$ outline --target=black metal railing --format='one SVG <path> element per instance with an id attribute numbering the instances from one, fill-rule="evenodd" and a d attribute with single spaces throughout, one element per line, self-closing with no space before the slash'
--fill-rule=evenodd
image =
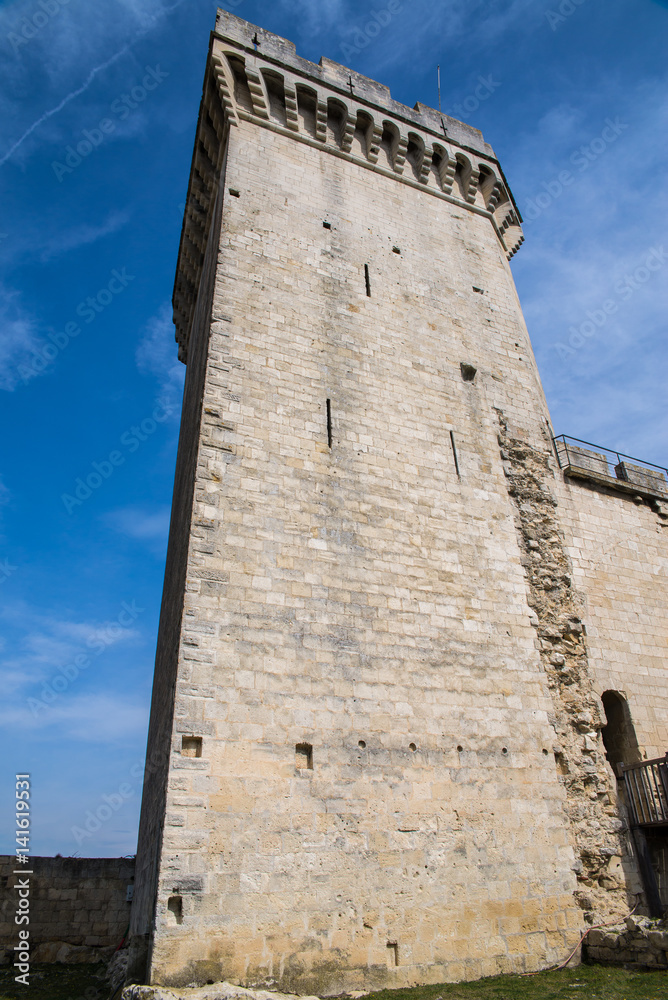
<path id="1" fill-rule="evenodd" d="M 668 825 L 668 753 L 664 757 L 627 765 L 621 765 L 628 804 L 634 825 L 643 827 L 663 825 Z"/>
<path id="2" fill-rule="evenodd" d="M 605 480 L 612 484 L 624 483 L 641 491 L 668 498 L 668 469 L 583 440 L 564 435 L 560 435 L 552 439 L 560 469 L 571 474 Z"/>

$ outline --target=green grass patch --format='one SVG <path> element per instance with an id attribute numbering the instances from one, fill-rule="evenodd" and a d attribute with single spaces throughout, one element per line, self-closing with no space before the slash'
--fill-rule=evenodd
<path id="1" fill-rule="evenodd" d="M 450 1000 L 578 1000 L 668 1000 L 668 971 L 648 972 L 627 970 L 622 968 L 583 964 L 578 967 L 528 976 L 506 975 L 488 978 L 468 983 L 448 984 L 375 992 L 363 1000 Z"/>
<path id="2" fill-rule="evenodd" d="M 576 968 L 527 976 L 507 975 L 484 979 L 469 983 L 435 985 L 396 990 L 386 990 L 370 994 L 367 1000 L 586 1000 L 668 1000 L 668 971 L 644 972 L 594 965 L 582 965 Z M 67 965 L 54 964 L 32 966 L 29 988 L 14 982 L 14 972 L 11 966 L 0 966 L 0 1000 L 109 1000 L 110 988 L 104 977 L 105 965 Z"/>
<path id="3" fill-rule="evenodd" d="M 0 966 L 0 1000 L 108 1000 L 111 991 L 110 986 L 104 978 L 106 964 L 75 964 L 71 965 L 55 963 L 32 965 L 28 986 L 14 982 L 15 971 L 12 966 Z"/>

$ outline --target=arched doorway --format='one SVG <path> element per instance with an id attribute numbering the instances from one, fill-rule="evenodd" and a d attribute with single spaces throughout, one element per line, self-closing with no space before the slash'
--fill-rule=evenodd
<path id="1" fill-rule="evenodd" d="M 601 732 L 607 759 L 616 775 L 621 777 L 620 765 L 641 762 L 642 758 L 627 701 L 619 692 L 608 690 L 603 693 L 601 697 L 605 711 L 606 723 Z"/>
<path id="2" fill-rule="evenodd" d="M 643 881 L 648 908 L 653 916 L 662 916 L 668 905 L 668 827 L 659 825 L 656 820 L 666 813 L 666 790 L 660 769 L 665 766 L 661 760 L 643 761 L 627 701 L 618 691 L 607 690 L 601 696 L 607 721 L 601 732 L 607 759 L 619 781 L 618 790 L 629 814 L 629 823 L 634 843 L 639 872 Z"/>

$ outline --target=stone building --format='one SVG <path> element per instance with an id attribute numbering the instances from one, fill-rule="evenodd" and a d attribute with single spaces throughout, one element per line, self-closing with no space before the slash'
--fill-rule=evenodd
<path id="1" fill-rule="evenodd" d="M 320 994 L 468 978 L 543 967 L 567 957 L 587 923 L 626 914 L 646 881 L 641 909 L 661 905 L 647 825 L 667 819 L 660 786 L 665 766 L 642 764 L 668 748 L 666 566 L 668 485 L 662 471 L 554 435 L 508 262 L 522 241 L 519 213 L 493 150 L 477 130 L 425 107 L 398 105 L 385 87 L 324 58 L 318 66 L 300 58 L 291 43 L 219 10 L 207 61 L 173 300 L 179 352 L 187 373 L 155 676 L 132 922 L 136 976 L 172 985 L 222 979 Z M 635 842 L 613 770 L 635 763 L 636 809 L 647 807 L 647 780 L 657 779 L 654 814 L 635 821 Z"/>

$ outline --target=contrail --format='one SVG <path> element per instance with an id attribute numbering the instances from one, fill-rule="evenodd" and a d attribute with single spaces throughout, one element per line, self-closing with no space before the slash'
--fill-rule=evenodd
<path id="1" fill-rule="evenodd" d="M 46 120 L 57 113 L 73 99 L 77 97 L 87 89 L 96 75 L 113 63 L 128 51 L 133 43 L 128 43 L 108 60 L 93 69 L 90 73 L 84 84 L 63 98 L 59 104 L 41 115 L 14 144 L 0 160 L 1 167 L 22 144 L 28 136 Z"/>
<path id="2" fill-rule="evenodd" d="M 98 66 L 92 69 L 84 83 L 61 100 L 59 104 L 41 115 L 11 147 L 8 151 L 0 160 L 0 166 L 4 165 L 13 154 L 22 144 L 42 123 L 61 110 L 73 99 L 80 95 L 89 87 L 96 75 L 108 67 L 130 50 L 137 41 L 151 30 L 149 27 L 138 33 L 133 40 L 125 45 L 110 58 Z M 158 15 L 153 15 L 153 22 L 181 6 L 186 0 L 179 0 L 169 8 L 163 8 Z"/>

